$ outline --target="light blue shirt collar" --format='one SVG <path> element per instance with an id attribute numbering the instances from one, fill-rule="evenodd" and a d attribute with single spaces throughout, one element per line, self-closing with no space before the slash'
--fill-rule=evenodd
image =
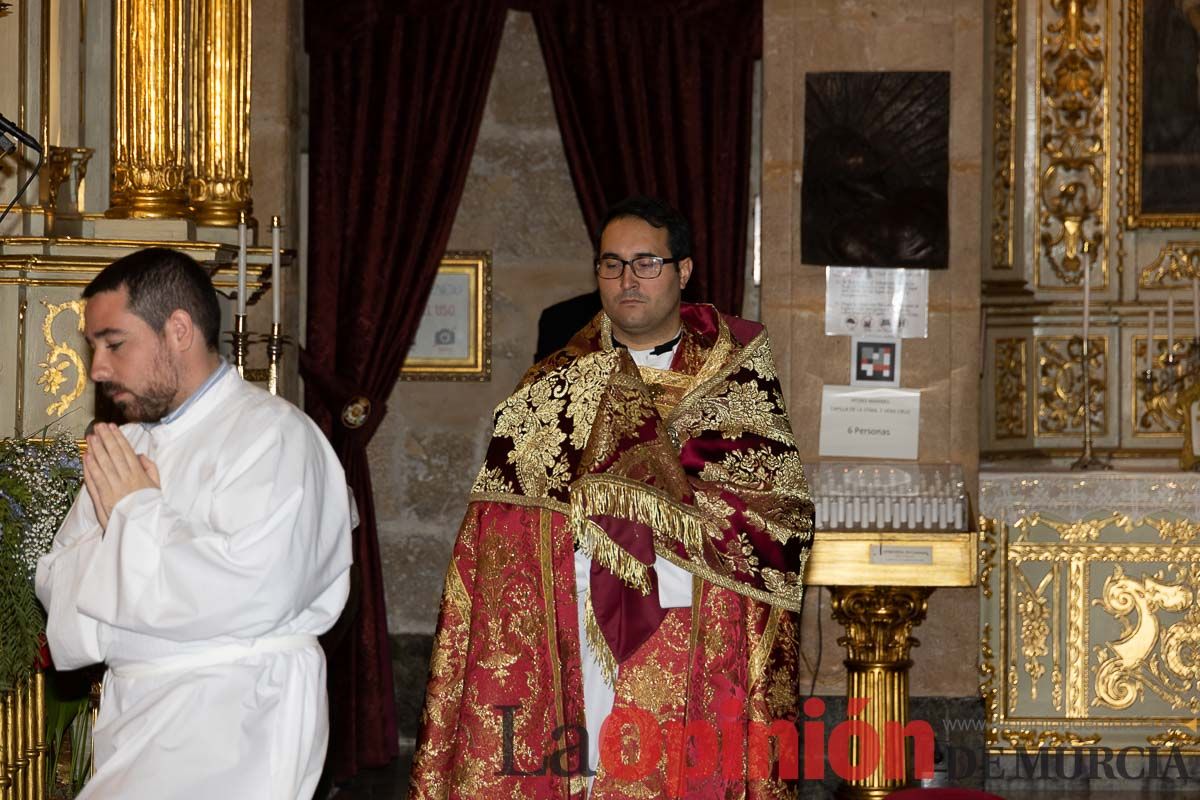
<path id="1" fill-rule="evenodd" d="M 143 423 L 144 428 L 149 429 L 161 424 L 168 424 L 180 418 L 194 403 L 214 386 L 231 368 L 230 364 L 222 357 L 217 366 L 202 385 L 176 409 L 164 417 L 158 423 Z"/>

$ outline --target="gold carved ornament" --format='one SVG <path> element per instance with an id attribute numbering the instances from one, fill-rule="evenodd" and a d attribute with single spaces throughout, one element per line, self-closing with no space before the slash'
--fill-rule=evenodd
<path id="1" fill-rule="evenodd" d="M 994 21 L 994 54 L 993 69 L 992 160 L 993 168 L 992 191 L 991 252 L 992 269 L 1013 269 L 1013 208 L 1015 200 L 1013 181 L 1015 170 L 1014 149 L 1017 35 L 1017 18 L 1014 0 L 997 0 Z"/>
<path id="2" fill-rule="evenodd" d="M 911 647 L 920 644 L 911 634 L 913 627 L 923 621 L 928 609 L 928 598 L 932 589 L 925 587 L 868 587 L 837 587 L 832 596 L 832 614 L 834 619 L 846 627 L 846 634 L 838 639 L 838 644 L 847 648 L 849 659 L 863 663 L 894 666 L 908 661 Z"/>
<path id="3" fill-rule="evenodd" d="M 53 326 L 58 315 L 65 311 L 72 311 L 77 317 L 77 332 L 83 334 L 85 300 L 73 300 L 58 304 L 51 304 L 43 300 L 43 304 L 47 309 L 47 314 L 42 323 L 42 335 L 50 350 L 45 359 L 37 365 L 44 370 L 37 381 L 45 393 L 57 399 L 46 407 L 46 415 L 61 418 L 82 395 L 86 387 L 87 369 L 81 355 L 68 344 L 57 342 L 54 337 Z M 75 370 L 75 382 L 69 392 L 59 394 L 67 380 L 67 372 L 70 368 Z"/>
<path id="4" fill-rule="evenodd" d="M 1101 741 L 1101 735 L 1097 734 L 1084 735 L 1070 731 L 1042 731 L 1027 729 L 1007 729 L 999 730 L 998 736 L 1006 741 L 1012 748 L 1021 748 L 1027 750 L 1035 750 L 1045 748 L 1083 748 L 1095 746 Z"/>
<path id="5" fill-rule="evenodd" d="M 1184 425 L 1185 415 L 1180 405 L 1180 392 L 1168 384 L 1163 391 L 1152 394 L 1148 399 L 1140 389 L 1131 392 L 1135 423 L 1135 435 L 1179 435 Z M 1147 336 L 1136 335 L 1132 337 L 1133 351 L 1130 367 L 1131 373 L 1131 386 L 1138 388 L 1147 349 L 1150 344 Z M 1168 349 L 1166 336 L 1156 335 L 1153 344 L 1153 369 L 1157 372 L 1166 368 Z M 1176 336 L 1176 342 L 1184 341 Z"/>
<path id="6" fill-rule="evenodd" d="M 1162 288 L 1171 283 L 1182 285 L 1200 276 L 1200 241 L 1169 241 L 1161 247 L 1156 259 L 1140 271 L 1138 282 L 1139 288 Z"/>
<path id="7" fill-rule="evenodd" d="M 1195 728 L 1199 727 L 1194 720 L 1191 726 L 1194 730 L 1190 734 L 1177 728 L 1171 728 L 1166 733 L 1148 736 L 1147 741 L 1151 746 L 1166 749 L 1172 749 L 1188 747 L 1194 747 L 1200 744 L 1200 737 L 1195 732 Z"/>
<path id="8" fill-rule="evenodd" d="M 979 687 L 980 695 L 984 704 L 985 719 L 992 725 L 985 730 L 985 744 L 990 746 L 996 743 L 999 731 L 994 725 L 1000 720 L 999 694 L 996 685 L 995 662 L 995 654 L 991 644 L 991 623 L 984 623 L 980 643 L 980 660 L 978 666 L 981 680 Z"/>
<path id="9" fill-rule="evenodd" d="M 1022 654 L 1025 658 L 1025 670 L 1030 679 L 1030 698 L 1036 700 L 1039 680 L 1045 673 L 1045 666 L 1040 659 L 1049 653 L 1047 642 L 1050 632 L 1050 612 L 1045 590 L 1055 575 L 1054 571 L 1048 571 L 1035 589 L 1025 574 L 1019 570 L 1014 570 L 1013 575 L 1023 587 L 1017 591 L 1016 598 L 1017 611 L 1020 621 L 1020 634 Z"/>
<path id="10" fill-rule="evenodd" d="M 1126 576 L 1119 563 L 1106 580 L 1101 597 L 1093 602 L 1122 623 L 1122 637 L 1097 649 L 1097 655 L 1103 658 L 1096 671 L 1096 697 L 1092 705 L 1104 705 L 1119 710 L 1128 708 L 1148 690 L 1175 709 L 1200 714 L 1200 607 L 1195 602 L 1197 590 L 1200 586 L 1200 566 L 1193 564 L 1185 568 L 1175 568 L 1179 574 L 1175 581 L 1166 580 L 1162 571 L 1138 580 Z M 1183 620 L 1165 627 L 1158 615 L 1160 611 L 1186 612 Z M 1136 623 L 1129 623 L 1128 616 L 1136 612 Z"/>
<path id="11" fill-rule="evenodd" d="M 1150 526 L 1156 529 L 1161 539 L 1174 544 L 1182 545 L 1191 544 L 1200 531 L 1200 524 L 1184 518 L 1176 519 L 1169 519 L 1161 517 L 1148 517 L 1142 519 L 1141 524 Z"/>
<path id="12" fill-rule="evenodd" d="M 1126 515 L 1115 512 L 1102 517 L 1074 522 L 1065 522 L 1052 519 L 1036 512 L 1019 520 L 1014 525 L 1020 532 L 1016 542 L 1027 542 L 1031 528 L 1043 524 L 1056 532 L 1062 541 L 1074 544 L 1097 541 L 1101 530 L 1109 526 L 1114 526 L 1128 533 L 1135 527 L 1131 518 Z"/>
<path id="13" fill-rule="evenodd" d="M 978 555 L 979 567 L 979 584 L 984 598 L 991 598 L 993 593 L 991 583 L 991 575 L 994 568 L 997 551 L 998 526 L 1003 524 L 995 520 L 980 516 L 980 547 Z"/>
<path id="14" fill-rule="evenodd" d="M 1006 338 L 995 341 L 995 430 L 997 439 L 1024 438 L 1027 434 L 1026 341 L 1022 338 Z"/>
<path id="15" fill-rule="evenodd" d="M 1036 431 L 1039 435 L 1067 435 L 1082 432 L 1083 406 L 1079 401 L 1084 383 L 1081 366 L 1081 340 L 1076 336 L 1037 337 L 1039 383 Z M 1106 394 L 1107 348 L 1107 336 L 1089 337 L 1088 369 L 1089 373 L 1087 406 L 1092 416 L 1092 425 L 1103 434 L 1107 432 Z"/>
<path id="16" fill-rule="evenodd" d="M 1105 144 L 1105 61 L 1101 24 L 1091 19 L 1103 19 L 1104 11 L 1095 0 L 1051 0 L 1049 6 L 1056 16 L 1045 28 L 1042 39 L 1040 82 L 1042 93 L 1039 126 L 1039 202 L 1040 249 L 1035 255 L 1035 264 L 1048 263 L 1062 285 L 1079 285 L 1082 280 L 1084 258 L 1094 258 L 1101 250 L 1104 227 L 1107 159 Z M 1102 286 L 1107 286 L 1107 271 L 1101 261 Z M 1039 269 L 1037 283 L 1044 286 Z"/>

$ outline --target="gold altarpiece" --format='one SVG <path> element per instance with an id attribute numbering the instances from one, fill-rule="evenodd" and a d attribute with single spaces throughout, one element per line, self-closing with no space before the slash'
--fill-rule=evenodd
<path id="1" fill-rule="evenodd" d="M 1179 470 L 1186 418 L 1178 399 L 1190 380 L 1147 388 L 1142 375 L 1166 373 L 1168 353 L 1186 353 L 1200 333 L 1194 317 L 1192 279 L 1200 257 L 1200 202 L 1192 213 L 1150 214 L 1142 207 L 1142 177 L 1149 162 L 1142 152 L 1146 14 L 1178 12 L 1178 4 L 1152 4 L 1137 0 L 993 0 L 989 4 L 987 79 L 992 87 L 984 163 L 989 185 L 983 296 L 984 334 L 980 476 L 981 670 L 989 750 L 1060 746 L 1172 747 L 1199 753 L 1200 682 L 1200 476 Z M 1096 452 L 1116 470 L 1076 472 L 1066 470 L 1082 449 L 1086 407 Z M 1085 269 L 1090 268 L 1091 315 L 1086 380 L 1081 343 Z M 1172 342 L 1168 342 L 1168 305 L 1174 313 Z"/>
<path id="2" fill-rule="evenodd" d="M 1140 211 L 1143 125 L 1141 110 L 1143 41 L 1149 5 L 1139 0 L 994 0 L 990 3 L 988 77 L 992 88 L 985 168 L 990 170 L 983 294 L 984 334 L 981 448 L 983 459 L 1044 455 L 1066 465 L 1082 445 L 1084 384 L 1080 345 L 1084 267 L 1091 265 L 1091 304 L 1087 390 L 1095 448 L 1123 463 L 1174 466 L 1181 448 L 1184 419 L 1174 390 L 1146 393 L 1138 381 L 1146 366 L 1150 310 L 1157 314 L 1151 360 L 1156 371 L 1166 365 L 1168 298 L 1174 302 L 1174 352 L 1186 350 L 1196 335 L 1191 280 L 1200 257 L 1200 200 L 1193 212 L 1153 216 Z"/>

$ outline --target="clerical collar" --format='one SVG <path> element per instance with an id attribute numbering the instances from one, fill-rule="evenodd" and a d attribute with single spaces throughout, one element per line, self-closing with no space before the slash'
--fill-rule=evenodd
<path id="1" fill-rule="evenodd" d="M 682 337 L 682 327 L 675 337 L 668 341 L 652 348 L 648 351 L 650 355 L 655 356 L 671 352 L 677 345 L 680 341 Z M 627 344 L 618 341 L 614 335 L 611 338 L 612 343 L 615 348 L 629 349 Z M 638 351 L 642 353 L 647 351 Z"/>
<path id="2" fill-rule="evenodd" d="M 169 424 L 180 417 L 202 396 L 210 390 L 224 374 L 233 367 L 222 357 L 218 365 L 208 377 L 205 382 L 176 409 L 155 423 L 143 423 L 143 427 L 148 429 L 160 424 Z"/>

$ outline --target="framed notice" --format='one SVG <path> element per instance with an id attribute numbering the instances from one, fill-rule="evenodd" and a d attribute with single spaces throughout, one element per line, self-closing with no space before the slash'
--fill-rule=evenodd
<path id="1" fill-rule="evenodd" d="M 401 370 L 400 379 L 405 380 L 440 380 L 485 381 L 490 380 L 491 364 L 491 254 L 487 251 L 475 252 L 448 252 L 440 262 L 437 275 L 414 339 Z"/>

